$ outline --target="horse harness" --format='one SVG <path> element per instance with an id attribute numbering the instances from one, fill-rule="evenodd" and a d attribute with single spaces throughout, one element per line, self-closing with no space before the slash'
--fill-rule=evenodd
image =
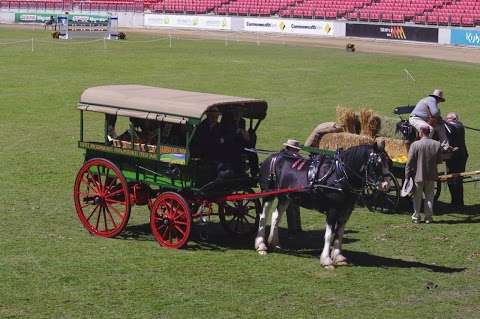
<path id="1" fill-rule="evenodd" d="M 341 158 L 342 149 L 338 149 L 335 153 L 333 159 L 334 163 L 322 177 L 317 177 L 323 161 L 317 157 L 313 156 L 308 167 L 307 176 L 308 185 L 304 191 L 319 191 L 327 189 L 343 192 L 347 189 L 351 192 L 361 194 L 365 188 L 374 186 L 377 181 L 376 178 L 372 177 L 371 171 L 381 159 L 381 155 L 374 152 L 370 152 L 365 169 L 365 175 L 363 176 L 345 166 L 345 162 Z M 278 159 L 282 157 L 296 158 L 292 165 L 293 169 L 301 170 L 309 160 L 299 156 L 289 155 L 282 153 L 277 153 L 272 159 L 270 163 L 269 173 L 269 184 L 278 190 L 278 180 L 276 170 Z M 342 185 L 339 187 L 335 187 L 326 185 L 327 180 L 335 173 L 336 179 L 333 181 L 335 185 Z M 354 176 L 363 181 L 361 187 L 354 187 L 351 178 Z"/>

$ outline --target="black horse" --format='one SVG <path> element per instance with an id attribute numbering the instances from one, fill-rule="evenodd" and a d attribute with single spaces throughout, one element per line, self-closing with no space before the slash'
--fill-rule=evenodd
<path id="1" fill-rule="evenodd" d="M 369 145 L 355 146 L 344 151 L 340 150 L 332 157 L 315 154 L 306 159 L 294 154 L 284 151 L 272 155 L 263 162 L 260 169 L 260 186 L 263 191 L 278 191 L 278 205 L 272 215 L 271 227 L 268 242 L 272 249 L 279 249 L 278 228 L 281 217 L 291 201 L 308 209 L 313 209 L 326 213 L 326 224 L 324 246 L 320 259 L 322 266 L 329 266 L 346 264 L 346 259 L 341 253 L 341 247 L 345 224 L 352 213 L 357 196 L 366 185 L 374 186 L 381 190 L 386 190 L 388 183 L 384 177 L 388 174 L 391 162 L 382 145 Z M 267 246 L 265 242 L 265 230 L 267 214 L 271 211 L 275 197 L 266 197 L 264 201 L 255 246 L 258 252 L 263 255 L 267 253 Z M 332 253 L 330 254 L 332 235 L 334 240 Z"/>

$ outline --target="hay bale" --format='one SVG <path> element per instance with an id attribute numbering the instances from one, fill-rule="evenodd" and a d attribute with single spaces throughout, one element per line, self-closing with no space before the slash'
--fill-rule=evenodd
<path id="1" fill-rule="evenodd" d="M 391 159 L 398 162 L 398 161 L 400 161 L 395 159 L 400 159 L 402 160 L 408 156 L 408 152 L 409 144 L 404 140 L 392 138 L 384 137 L 377 137 L 376 140 L 377 143 L 381 143 L 384 142 L 385 144 L 385 150 Z"/>
<path id="2" fill-rule="evenodd" d="M 347 107 L 337 106 L 336 111 L 337 123 L 338 123 L 342 126 L 344 131 L 350 133 L 356 133 L 356 116 L 352 109 Z"/>
<path id="3" fill-rule="evenodd" d="M 322 149 L 335 150 L 338 148 L 342 148 L 346 149 L 354 146 L 363 145 L 371 145 L 376 141 L 372 138 L 367 136 L 354 134 L 345 132 L 339 133 L 331 133 L 325 134 L 322 138 L 319 143 L 319 148 Z"/>
<path id="4" fill-rule="evenodd" d="M 315 127 L 315 129 L 314 129 L 306 140 L 304 144 L 306 146 L 314 147 L 318 147 L 319 143 L 319 142 L 325 134 L 329 133 L 333 133 L 342 132 L 343 128 L 339 127 L 335 122 L 325 122 L 327 123 L 322 123 Z"/>
<path id="5" fill-rule="evenodd" d="M 364 135 L 368 136 L 373 137 L 377 136 L 380 131 L 381 127 L 381 122 L 382 122 L 380 117 L 376 115 L 372 109 L 363 108 L 360 111 L 359 117 L 360 119 L 361 134 Z"/>

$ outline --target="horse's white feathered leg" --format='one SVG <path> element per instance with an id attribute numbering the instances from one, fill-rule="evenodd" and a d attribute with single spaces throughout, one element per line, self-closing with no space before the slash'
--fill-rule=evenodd
<path id="1" fill-rule="evenodd" d="M 332 260 L 335 265 L 347 265 L 347 258 L 342 255 L 341 253 L 341 249 L 343 238 L 345 226 L 345 222 L 344 224 L 337 225 L 335 232 L 335 236 L 333 244 L 333 250 L 331 256 Z"/>
<path id="2" fill-rule="evenodd" d="M 321 265 L 327 267 L 332 266 L 333 262 L 331 258 L 330 257 L 330 249 L 332 237 L 332 229 L 333 225 L 330 225 L 327 221 L 325 228 L 324 245 L 322 253 L 320 257 L 320 261 Z"/>
<path id="3" fill-rule="evenodd" d="M 290 202 L 289 200 L 279 200 L 277 207 L 273 213 L 272 215 L 270 232 L 269 236 L 268 241 L 269 246 L 273 249 L 280 249 L 279 237 L 278 232 L 278 227 L 280 223 L 281 219 L 287 208 Z"/>
<path id="4" fill-rule="evenodd" d="M 259 226 L 257 234 L 255 241 L 255 248 L 260 254 L 264 255 L 267 251 L 267 247 L 265 242 L 266 226 L 266 221 L 267 219 L 273 203 L 273 200 L 265 200 L 263 204 L 262 211 L 262 212 L 259 218 Z"/>

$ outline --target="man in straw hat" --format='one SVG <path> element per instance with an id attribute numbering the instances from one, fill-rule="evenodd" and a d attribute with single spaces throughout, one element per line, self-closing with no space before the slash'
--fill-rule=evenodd
<path id="1" fill-rule="evenodd" d="M 422 126 L 428 126 L 430 129 L 430 137 L 433 137 L 434 132 L 437 132 L 440 143 L 445 150 L 449 150 L 449 144 L 444 124 L 440 114 L 439 103 L 444 102 L 445 100 L 443 91 L 439 89 L 435 89 L 430 95 L 420 100 L 416 105 L 410 115 L 409 122 L 419 133 Z"/>
<path id="2" fill-rule="evenodd" d="M 299 206 L 292 202 L 291 202 L 286 211 L 288 230 L 289 236 L 292 236 L 302 231 L 301 225 L 300 208 Z M 302 157 L 298 154 L 301 148 L 299 141 L 293 139 L 289 139 L 284 143 L 282 144 L 286 147 L 281 151 L 281 156 L 297 157 L 300 158 Z"/>
<path id="3" fill-rule="evenodd" d="M 425 196 L 424 207 L 425 219 L 425 223 L 429 223 L 433 222 L 433 212 L 434 190 L 434 186 L 438 176 L 437 164 L 441 163 L 441 143 L 430 138 L 430 127 L 425 125 L 419 129 L 421 139 L 412 143 L 409 149 L 408 158 L 405 168 L 405 179 L 413 178 L 415 185 L 415 191 L 413 197 L 413 206 L 414 212 L 411 218 L 413 223 L 419 223 L 421 219 L 420 213 L 421 209 L 422 194 Z"/>

